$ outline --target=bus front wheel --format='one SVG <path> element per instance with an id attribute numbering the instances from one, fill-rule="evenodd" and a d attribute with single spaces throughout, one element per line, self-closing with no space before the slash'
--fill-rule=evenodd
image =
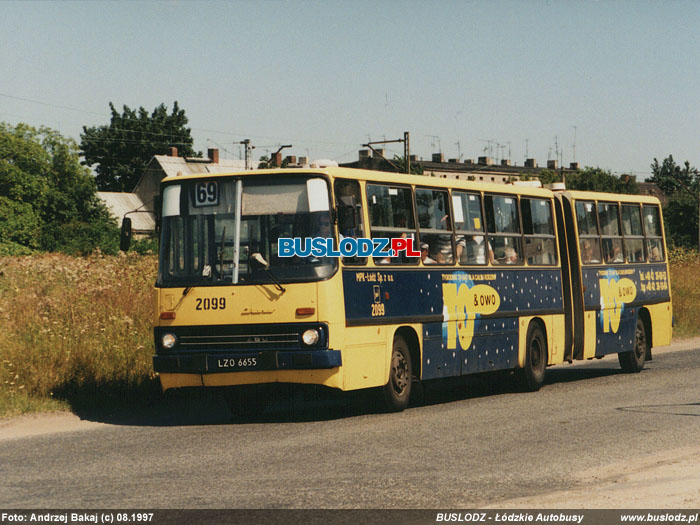
<path id="1" fill-rule="evenodd" d="M 648 340 L 645 325 L 641 318 L 638 318 L 635 330 L 635 345 L 633 351 L 618 353 L 619 362 L 623 371 L 630 373 L 638 373 L 644 368 L 646 357 L 648 350 Z"/>
<path id="2" fill-rule="evenodd" d="M 528 391 L 534 392 L 540 389 L 544 382 L 545 373 L 547 362 L 547 347 L 544 333 L 540 325 L 536 322 L 532 322 L 528 329 L 526 341 L 526 345 L 525 366 L 520 371 L 522 385 Z"/>
<path id="3" fill-rule="evenodd" d="M 405 409 L 409 402 L 411 390 L 412 376 L 412 372 L 411 359 L 407 344 L 402 336 L 396 335 L 394 339 L 390 367 L 389 379 L 387 383 L 383 388 L 384 399 L 387 410 L 391 412 L 399 412 Z"/>

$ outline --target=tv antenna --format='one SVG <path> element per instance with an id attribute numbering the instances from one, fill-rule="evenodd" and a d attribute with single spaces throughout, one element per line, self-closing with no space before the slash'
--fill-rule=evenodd
<path id="1" fill-rule="evenodd" d="M 479 139 L 479 141 L 487 143 L 487 146 L 484 147 L 483 151 L 485 154 L 488 153 L 488 156 L 491 157 L 493 156 L 493 145 L 495 144 L 495 140 L 493 139 Z"/>
<path id="2" fill-rule="evenodd" d="M 436 142 L 437 144 L 438 150 L 437 152 L 442 154 L 440 140 L 439 136 L 431 135 L 426 135 L 426 137 L 428 137 L 432 139 L 431 144 L 432 151 L 435 152 Z"/>

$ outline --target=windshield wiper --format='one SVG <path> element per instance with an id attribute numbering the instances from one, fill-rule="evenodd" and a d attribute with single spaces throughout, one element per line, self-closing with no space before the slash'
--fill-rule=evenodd
<path id="1" fill-rule="evenodd" d="M 286 290 L 281 284 L 280 282 L 273 274 L 269 269 L 269 264 L 260 253 L 256 252 L 251 255 L 250 260 L 253 261 L 260 266 L 262 270 L 266 273 L 278 290 L 283 294 Z"/>

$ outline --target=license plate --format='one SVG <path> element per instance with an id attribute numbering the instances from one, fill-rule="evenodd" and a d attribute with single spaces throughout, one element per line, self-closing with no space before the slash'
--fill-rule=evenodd
<path id="1" fill-rule="evenodd" d="M 214 357 L 210 356 L 208 360 L 208 370 L 229 371 L 242 371 L 259 369 L 262 363 L 260 356 L 257 355 L 253 356 L 225 357 Z"/>

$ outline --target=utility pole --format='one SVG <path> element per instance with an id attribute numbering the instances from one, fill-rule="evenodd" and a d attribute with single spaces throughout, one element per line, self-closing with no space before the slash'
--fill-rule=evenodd
<path id="1" fill-rule="evenodd" d="M 250 159 L 252 151 L 255 147 L 250 145 L 250 139 L 246 139 L 238 143 L 244 145 L 245 151 L 245 170 L 249 170 L 250 168 Z"/>
<path id="2" fill-rule="evenodd" d="M 276 152 L 271 155 L 267 163 L 267 167 L 270 167 L 273 161 L 273 160 L 283 149 L 292 147 L 291 143 L 290 145 L 282 145 L 278 148 Z M 282 165 L 278 166 L 276 167 L 282 167 L 280 166 Z"/>
<path id="3" fill-rule="evenodd" d="M 410 141 L 409 132 L 405 130 L 404 135 L 404 155 L 406 166 L 406 174 L 410 174 L 411 170 L 410 165 Z"/>
<path id="4" fill-rule="evenodd" d="M 369 142 L 361 145 L 364 147 L 369 148 L 373 153 L 381 158 L 399 172 L 401 171 L 399 167 L 394 164 L 393 162 L 386 158 L 373 147 L 373 145 L 395 143 L 404 143 L 404 157 L 406 168 L 406 173 L 410 173 L 410 157 L 409 136 L 409 132 L 404 132 L 404 138 L 402 139 L 386 140 Z"/>

